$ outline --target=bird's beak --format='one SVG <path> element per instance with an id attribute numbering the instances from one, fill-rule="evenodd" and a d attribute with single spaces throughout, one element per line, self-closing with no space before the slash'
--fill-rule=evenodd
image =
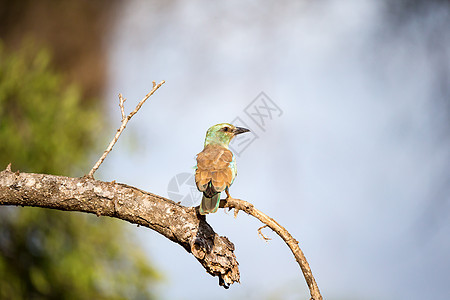
<path id="1" fill-rule="evenodd" d="M 235 127 L 234 131 L 233 129 L 233 134 L 236 135 L 247 132 L 251 131 L 250 130 L 245 128 L 239 127 Z"/>

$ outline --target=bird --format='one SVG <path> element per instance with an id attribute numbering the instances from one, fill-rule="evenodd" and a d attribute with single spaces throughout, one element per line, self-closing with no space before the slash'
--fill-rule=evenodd
<path id="1" fill-rule="evenodd" d="M 211 126 L 207 131 L 203 150 L 197 156 L 197 162 L 195 176 L 196 185 L 199 191 L 203 193 L 202 200 L 199 209 L 199 214 L 204 215 L 216 212 L 219 206 L 221 192 L 225 191 L 228 199 L 230 196 L 228 188 L 232 185 L 237 174 L 235 157 L 229 148 L 229 144 L 235 136 L 250 131 L 249 129 L 238 127 L 228 123 L 222 123 Z"/>

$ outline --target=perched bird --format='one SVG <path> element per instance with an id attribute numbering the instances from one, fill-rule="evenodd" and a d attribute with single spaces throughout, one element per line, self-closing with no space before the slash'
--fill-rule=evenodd
<path id="1" fill-rule="evenodd" d="M 227 197 L 230 197 L 228 189 L 232 184 L 237 174 L 235 158 L 233 154 L 228 147 L 230 142 L 236 135 L 251 131 L 245 128 L 236 127 L 231 124 L 225 123 L 220 123 L 209 128 L 206 134 L 205 142 L 203 151 L 197 155 L 197 166 L 195 175 L 195 179 L 198 190 L 203 193 L 202 201 L 200 205 L 199 212 L 203 215 L 216 212 L 219 206 L 221 192 L 225 190 Z"/>

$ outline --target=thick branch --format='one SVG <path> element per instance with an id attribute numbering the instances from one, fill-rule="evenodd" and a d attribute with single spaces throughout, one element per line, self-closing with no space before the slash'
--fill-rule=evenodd
<path id="1" fill-rule="evenodd" d="M 235 208 L 235 217 L 240 209 L 241 210 L 258 219 L 269 227 L 279 235 L 285 242 L 292 252 L 302 271 L 310 291 L 311 299 L 314 300 L 322 300 L 322 297 L 309 265 L 303 253 L 298 244 L 298 241 L 294 239 L 288 231 L 274 220 L 257 209 L 250 203 L 239 199 L 228 198 L 225 200 L 221 200 L 220 207 L 227 208 Z M 262 235 L 261 230 L 264 226 L 257 230 L 267 242 L 268 239 Z"/>
<path id="2" fill-rule="evenodd" d="M 89 177 L 77 178 L 39 174 L 13 172 L 8 168 L 0 173 L 0 205 L 9 205 L 42 207 L 68 211 L 78 211 L 118 218 L 136 224 L 148 227 L 163 235 L 172 241 L 180 245 L 195 257 L 199 261 L 209 274 L 219 277 L 219 284 L 227 288 L 231 284 L 239 281 L 240 276 L 234 250 L 234 245 L 226 238 L 215 233 L 204 217 L 198 215 L 196 209 L 184 207 L 168 199 L 122 184 L 99 181 Z"/>

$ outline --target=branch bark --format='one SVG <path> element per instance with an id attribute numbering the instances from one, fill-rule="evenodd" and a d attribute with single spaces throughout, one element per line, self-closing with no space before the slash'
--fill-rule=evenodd
<path id="1" fill-rule="evenodd" d="M 0 172 L 0 205 L 30 206 L 48 208 L 69 211 L 77 211 L 112 217 L 150 228 L 156 231 L 181 246 L 198 260 L 209 274 L 219 277 L 219 284 L 227 288 L 235 282 L 239 282 L 240 276 L 237 262 L 234 252 L 234 245 L 226 237 L 218 235 L 206 221 L 204 217 L 198 214 L 196 208 L 184 207 L 168 199 L 120 183 L 99 181 L 87 176 L 80 178 L 73 178 L 42 174 L 12 172 L 9 165 L 6 170 Z"/>
<path id="2" fill-rule="evenodd" d="M 240 280 L 238 265 L 234 252 L 234 245 L 226 237 L 218 235 L 206 221 L 205 217 L 197 213 L 199 208 L 184 207 L 170 200 L 124 184 L 96 180 L 88 176 L 77 178 L 40 174 L 12 172 L 9 164 L 6 169 L 0 173 L 0 205 L 30 206 L 48 208 L 69 211 L 77 211 L 112 217 L 150 228 L 156 231 L 172 241 L 180 245 L 197 259 L 209 274 L 219 277 L 219 285 L 226 287 Z M 274 220 L 255 208 L 251 203 L 239 199 L 229 198 L 220 202 L 220 207 L 224 208 L 235 209 L 235 217 L 240 209 L 258 219 L 278 234 L 285 242 L 291 250 L 302 271 L 310 291 L 311 300 L 323 300 L 320 292 L 307 261 L 296 240 L 290 235 L 288 231 Z"/>
<path id="3" fill-rule="evenodd" d="M 264 227 L 268 226 L 281 237 L 290 249 L 301 269 L 310 291 L 311 300 L 322 300 L 322 297 L 309 265 L 303 253 L 298 244 L 298 241 L 294 239 L 290 233 L 276 221 L 255 208 L 251 203 L 238 199 L 230 198 L 220 201 L 220 207 L 224 208 L 235 209 L 235 218 L 240 210 L 241 210 L 258 219 L 266 225 L 258 229 L 258 233 L 262 236 L 265 241 L 270 240 L 261 233 L 261 231 Z"/>

